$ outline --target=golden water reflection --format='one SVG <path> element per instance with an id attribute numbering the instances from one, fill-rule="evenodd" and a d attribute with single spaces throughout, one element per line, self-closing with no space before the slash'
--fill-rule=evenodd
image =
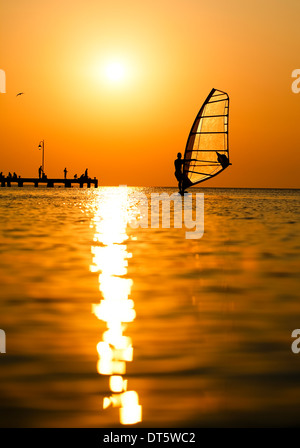
<path id="1" fill-rule="evenodd" d="M 129 298 L 133 283 L 132 279 L 126 277 L 128 264 L 128 259 L 132 258 L 132 254 L 127 251 L 127 247 L 125 243 L 128 238 L 126 231 L 127 221 L 127 189 L 125 188 L 109 189 L 102 199 L 93 219 L 95 229 L 94 244 L 91 249 L 93 256 L 93 263 L 90 268 L 92 272 L 99 272 L 99 287 L 102 297 L 99 304 L 92 304 L 92 311 L 96 317 L 106 323 L 107 328 L 97 346 L 98 357 L 97 370 L 99 374 L 109 376 L 109 387 L 111 394 L 103 399 L 103 409 L 113 406 L 119 408 L 120 423 L 125 425 L 139 423 L 142 419 L 142 408 L 139 402 L 139 397 L 136 391 L 128 390 L 128 380 L 124 378 L 126 371 L 126 363 L 133 361 L 133 347 L 132 340 L 126 333 L 128 324 L 135 319 L 134 301 Z"/>

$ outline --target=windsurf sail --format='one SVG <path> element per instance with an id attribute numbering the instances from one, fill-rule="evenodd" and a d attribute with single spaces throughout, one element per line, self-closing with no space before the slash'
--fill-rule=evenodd
<path id="1" fill-rule="evenodd" d="M 191 186 L 198 184 L 215 176 L 225 169 L 229 164 L 228 135 L 229 97 L 227 93 L 216 89 L 212 89 L 202 106 L 192 126 L 187 142 L 184 156 L 185 162 L 183 166 L 183 190 Z"/>

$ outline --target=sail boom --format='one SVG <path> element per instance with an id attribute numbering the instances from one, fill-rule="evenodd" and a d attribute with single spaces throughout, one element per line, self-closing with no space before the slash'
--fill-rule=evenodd
<path id="1" fill-rule="evenodd" d="M 196 174 L 200 174 L 206 176 L 211 176 L 211 174 L 203 173 L 195 171 L 188 171 L 191 173 Z"/>
<path id="2" fill-rule="evenodd" d="M 205 161 L 201 161 L 203 162 L 199 164 L 195 163 L 195 166 L 198 167 L 204 167 L 213 166 L 220 165 L 220 163 L 218 162 L 211 162 L 211 164 L 207 164 L 209 163 Z"/>

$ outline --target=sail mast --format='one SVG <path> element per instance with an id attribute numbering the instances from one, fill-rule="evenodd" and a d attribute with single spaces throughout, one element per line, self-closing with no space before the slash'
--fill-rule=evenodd
<path id="1" fill-rule="evenodd" d="M 213 88 L 207 97 L 199 111 L 195 119 L 188 138 L 185 150 L 183 173 L 184 177 L 183 184 L 184 189 L 202 182 L 215 176 L 225 169 L 229 163 L 228 138 L 229 97 L 227 93 Z"/>

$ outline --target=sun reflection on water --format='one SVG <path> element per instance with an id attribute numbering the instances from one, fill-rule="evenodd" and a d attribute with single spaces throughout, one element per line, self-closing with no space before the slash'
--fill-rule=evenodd
<path id="1" fill-rule="evenodd" d="M 93 256 L 93 263 L 90 268 L 92 272 L 99 272 L 99 288 L 102 295 L 102 299 L 99 304 L 92 304 L 92 311 L 98 319 L 106 322 L 107 330 L 103 333 L 102 338 L 97 345 L 97 350 L 99 357 L 97 368 L 98 374 L 110 376 L 109 381 L 110 396 L 103 398 L 103 410 L 110 406 L 119 407 L 120 424 L 134 424 L 142 421 L 142 410 L 137 392 L 128 389 L 128 380 L 124 379 L 126 372 L 126 363 L 133 361 L 133 350 L 132 339 L 124 334 L 128 324 L 135 319 L 134 301 L 129 298 L 133 283 L 132 279 L 126 277 L 127 273 L 128 261 L 132 256 L 128 251 L 125 243 L 128 238 L 126 230 L 128 220 L 127 213 L 127 187 L 122 188 L 110 189 L 101 201 L 93 219 L 95 229 L 94 244 L 91 249 Z"/>

